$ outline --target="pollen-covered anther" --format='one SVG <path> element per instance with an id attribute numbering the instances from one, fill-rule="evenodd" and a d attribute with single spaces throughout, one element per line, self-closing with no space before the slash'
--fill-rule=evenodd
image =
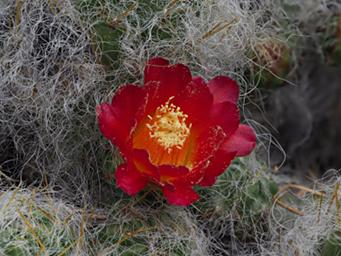
<path id="1" fill-rule="evenodd" d="M 186 123 L 188 115 L 183 113 L 180 107 L 177 106 L 170 102 L 175 96 L 171 96 L 166 103 L 158 107 L 155 112 L 154 117 L 148 116 L 152 123 L 147 123 L 146 125 L 150 132 L 149 133 L 150 137 L 156 140 L 162 147 L 166 149 L 169 154 L 174 148 L 181 149 L 190 133 L 190 131 L 192 124 L 187 125 Z"/>

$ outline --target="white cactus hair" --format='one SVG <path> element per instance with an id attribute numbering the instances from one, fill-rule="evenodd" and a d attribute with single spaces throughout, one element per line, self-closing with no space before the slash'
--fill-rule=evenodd
<path id="1" fill-rule="evenodd" d="M 298 216 L 283 209 L 274 206 L 271 220 L 270 231 L 272 239 L 266 243 L 264 240 L 262 255 L 293 255 L 297 254 L 302 255 L 321 255 L 321 251 L 327 238 L 339 228 L 340 223 L 340 212 L 338 199 L 338 195 L 340 192 L 340 178 L 337 170 L 329 170 L 323 179 L 316 181 L 313 191 L 308 193 L 299 199 L 299 203 L 292 207 L 298 207 L 302 215 Z"/>
<path id="2" fill-rule="evenodd" d="M 91 165 L 94 164 L 93 153 L 96 149 L 96 140 L 94 107 L 101 94 L 101 83 L 104 79 L 104 74 L 101 66 L 96 63 L 90 48 L 90 41 L 88 30 L 82 23 L 80 16 L 70 1 L 63 1 L 63 6 L 49 6 L 49 1 L 37 0 L 39 1 L 17 1 L 17 12 L 13 1 L 0 9 L 1 30 L 0 35 L 1 46 L 0 53 L 1 72 L 0 91 L 1 102 L 0 107 L 1 114 L 0 142 L 2 167 L 7 166 L 9 172 L 17 174 L 16 179 L 29 179 L 41 182 L 47 177 L 53 185 L 61 186 L 66 190 L 85 187 L 89 180 L 87 175 L 93 172 Z M 83 162 L 84 157 L 89 160 Z M 82 196 L 76 193 L 75 196 Z M 67 180 L 72 182 L 67 184 Z"/>
<path id="3" fill-rule="evenodd" d="M 338 225 L 335 218 L 338 209 L 326 199 L 317 207 L 315 198 L 308 194 L 300 199 L 303 216 L 295 216 L 289 211 L 274 204 L 271 212 L 262 212 L 261 219 L 249 219 L 237 212 L 244 201 L 246 187 L 258 181 L 260 176 L 270 178 L 280 182 L 293 180 L 290 176 L 279 177 L 269 172 L 268 167 L 259 160 L 256 153 L 233 164 L 233 168 L 241 170 L 241 176 L 232 182 L 227 175 L 221 176 L 216 185 L 202 195 L 202 200 L 188 209 L 169 207 L 157 192 L 148 191 L 130 199 L 104 180 L 103 172 L 108 171 L 107 162 L 112 170 L 121 160 L 117 150 L 102 138 L 97 126 L 95 108 L 101 102 L 108 101 L 118 87 L 126 83 L 141 83 L 146 60 L 155 56 L 162 56 L 174 63 L 181 62 L 190 66 L 192 73 L 209 79 L 217 75 L 227 75 L 238 81 L 241 91 L 239 104 L 242 116 L 257 132 L 260 147 L 268 148 L 271 136 L 265 128 L 252 119 L 249 107 L 262 108 L 256 104 L 250 94 L 258 91 L 257 71 L 269 68 L 257 62 L 258 46 L 269 41 L 277 42 L 289 46 L 292 39 L 299 40 L 317 37 L 315 29 L 323 20 L 315 19 L 321 12 L 327 20 L 335 10 L 340 11 L 340 3 L 336 0 L 201 0 L 195 1 L 173 0 L 143 0 L 139 1 L 93 0 L 0 0 L 0 252 L 1 256 L 16 248 L 26 255 L 39 252 L 43 242 L 46 255 L 66 250 L 68 254 L 91 255 L 125 255 L 129 253 L 143 255 L 257 255 L 318 255 L 320 245 Z M 96 42 L 96 26 L 100 23 L 109 24 L 110 30 L 122 29 L 122 33 L 117 36 L 113 52 L 118 55 L 112 66 L 101 64 L 100 43 Z M 333 178 L 316 183 L 316 189 L 324 191 L 329 199 L 340 180 L 334 172 Z M 51 236 L 39 235 L 39 229 L 43 226 L 42 218 L 52 215 L 54 224 L 43 227 Z M 293 49 L 293 66 L 297 68 L 300 49 Z M 255 97 L 262 99 L 261 93 L 254 93 Z M 69 225 L 62 225 L 67 219 Z"/>

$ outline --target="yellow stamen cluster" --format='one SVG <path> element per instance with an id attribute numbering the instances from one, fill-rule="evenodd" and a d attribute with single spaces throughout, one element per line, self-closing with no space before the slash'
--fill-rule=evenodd
<path id="1" fill-rule="evenodd" d="M 152 123 L 147 123 L 146 125 L 150 132 L 149 133 L 150 137 L 155 139 L 159 144 L 166 149 L 169 154 L 174 146 L 175 148 L 181 149 L 190 133 L 190 131 L 192 124 L 187 126 L 186 122 L 188 115 L 183 113 L 179 107 L 170 102 L 175 96 L 171 96 L 165 104 L 162 105 L 157 108 L 154 117 L 148 116 Z"/>

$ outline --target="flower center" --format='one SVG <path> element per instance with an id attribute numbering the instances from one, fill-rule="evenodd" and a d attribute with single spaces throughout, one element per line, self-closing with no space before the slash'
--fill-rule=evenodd
<path id="1" fill-rule="evenodd" d="M 176 106 L 170 102 L 175 96 L 171 96 L 166 103 L 158 107 L 156 110 L 154 117 L 148 116 L 150 123 L 145 124 L 149 130 L 149 136 L 154 139 L 164 148 L 165 148 L 169 154 L 174 146 L 175 148 L 181 149 L 190 133 L 190 131 L 192 124 L 188 125 L 187 126 L 186 122 L 188 115 L 183 113 L 180 107 Z"/>

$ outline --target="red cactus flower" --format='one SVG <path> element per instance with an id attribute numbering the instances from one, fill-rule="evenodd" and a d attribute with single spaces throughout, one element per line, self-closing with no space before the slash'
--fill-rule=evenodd
<path id="1" fill-rule="evenodd" d="M 202 77 L 192 77 L 189 68 L 181 64 L 170 65 L 168 61 L 162 58 L 153 58 L 147 63 L 144 73 L 144 87 L 129 84 L 120 88 L 113 98 L 111 104 L 105 103 L 98 106 L 96 110 L 100 129 L 104 136 L 117 146 L 125 159 L 125 163 L 119 166 L 115 173 L 116 182 L 117 186 L 130 195 L 134 195 L 140 191 L 149 183 L 154 183 L 161 187 L 164 195 L 170 204 L 187 206 L 199 198 L 198 194 L 193 190 L 193 186 L 210 186 L 214 184 L 217 176 L 223 173 L 234 157 L 248 155 L 255 146 L 256 138 L 253 130 L 249 127 L 240 123 L 237 102 L 239 95 L 239 89 L 235 81 L 225 76 L 218 76 L 206 83 Z"/>

